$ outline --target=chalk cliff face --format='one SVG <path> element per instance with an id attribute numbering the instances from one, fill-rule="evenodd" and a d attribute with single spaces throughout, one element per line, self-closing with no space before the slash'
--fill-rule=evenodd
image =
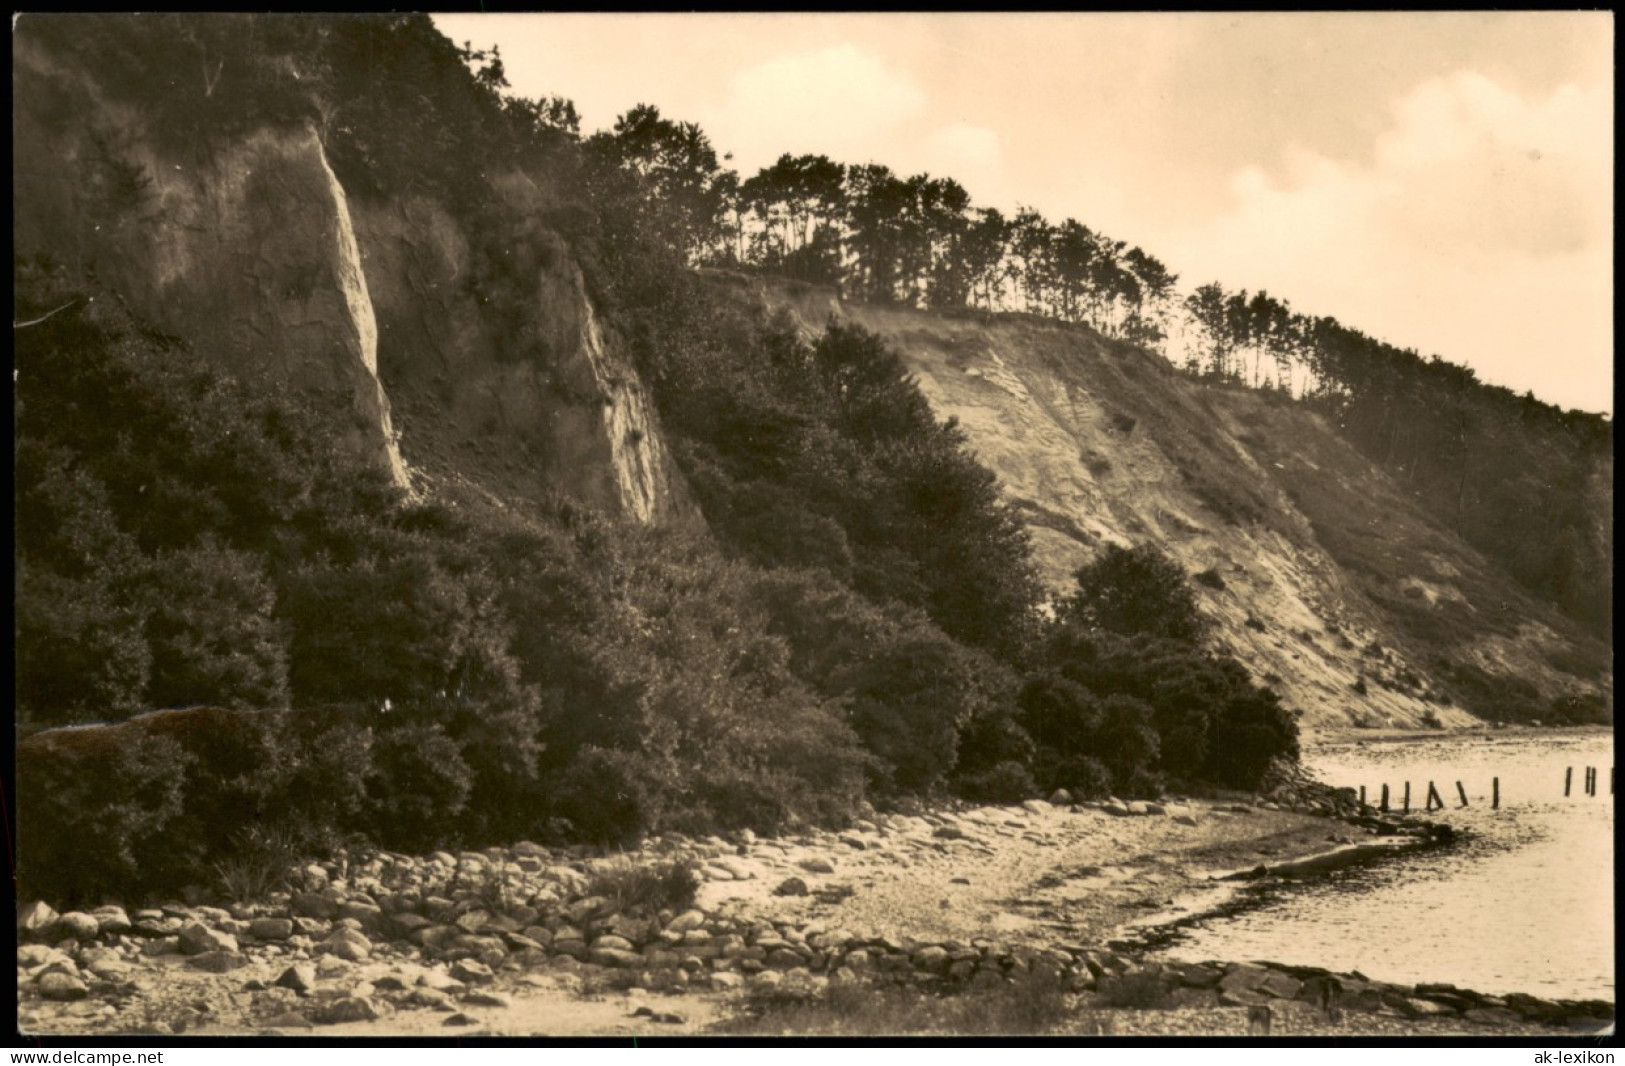
<path id="1" fill-rule="evenodd" d="M 493 496 L 537 499 L 557 495 L 642 522 L 693 521 L 697 513 L 664 446 L 651 401 L 617 337 L 600 322 L 566 243 L 543 222 L 546 198 L 520 175 L 490 177 L 495 212 L 475 224 L 428 197 L 370 198 L 349 194 L 333 172 L 319 130 L 310 121 L 227 130 L 182 147 L 148 126 L 145 114 L 103 89 L 93 71 L 75 68 L 28 42 L 26 33 L 14 40 L 16 254 L 45 257 L 124 300 L 136 314 L 238 377 L 265 375 L 301 388 L 345 396 L 350 416 L 342 434 L 355 451 L 380 465 L 398 484 L 424 494 L 452 486 Z"/>
<path id="2" fill-rule="evenodd" d="M 1314 412 L 1257 392 L 1202 387 L 1147 351 L 1106 341 L 1088 329 L 1025 316 L 946 316 L 844 303 L 828 291 L 802 285 L 718 277 L 719 283 L 773 311 L 787 311 L 810 334 L 835 317 L 880 333 L 898 350 L 940 417 L 957 419 L 978 457 L 999 476 L 1008 499 L 1025 518 L 1043 578 L 1057 592 L 1106 544 L 1156 543 L 1185 567 L 1222 643 L 1313 726 L 1471 725 L 1476 719 L 1446 697 L 1452 670 L 1466 663 L 1491 675 L 1529 679 L 1544 697 L 1596 688 L 1553 664 L 1580 637 L 1553 610 L 1534 603 L 1457 536 L 1437 526 Z"/>

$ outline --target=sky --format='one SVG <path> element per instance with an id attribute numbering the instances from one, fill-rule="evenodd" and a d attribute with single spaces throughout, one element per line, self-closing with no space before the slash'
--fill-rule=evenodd
<path id="1" fill-rule="evenodd" d="M 1388 342 L 1473 367 L 1481 379 L 1580 410 L 1612 412 L 1613 16 L 1608 12 L 1224 14 L 499 14 L 435 16 L 452 40 L 499 46 L 514 93 L 571 97 L 590 133 L 638 103 L 655 103 L 666 117 L 698 123 L 743 178 L 785 153 L 823 153 L 843 163 L 881 162 L 899 173 L 955 177 L 982 207 L 1034 207 L 1056 224 L 1069 217 L 1159 257 L 1187 288 L 1217 280 L 1228 289 L 1266 290 L 1304 313 L 1330 316 Z"/>

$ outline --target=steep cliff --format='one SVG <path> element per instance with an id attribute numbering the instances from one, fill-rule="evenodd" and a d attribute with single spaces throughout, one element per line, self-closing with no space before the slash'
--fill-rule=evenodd
<path id="1" fill-rule="evenodd" d="M 1610 688 L 1606 651 L 1549 606 L 1535 602 L 1475 551 L 1428 517 L 1316 415 L 1287 401 L 1247 390 L 1201 386 L 1144 350 L 1105 340 L 1091 330 L 1027 316 L 946 316 L 842 302 L 830 290 L 716 274 L 717 283 L 774 311 L 788 312 L 810 334 L 834 317 L 873 329 L 897 348 L 940 417 L 956 419 L 1027 523 L 1043 577 L 1057 591 L 1105 544 L 1158 543 L 1188 570 L 1224 645 L 1314 726 L 1469 725 L 1484 685 L 1514 685 L 1531 705 Z"/>
<path id="2" fill-rule="evenodd" d="M 695 512 L 663 446 L 653 407 L 619 340 L 601 324 L 566 243 L 544 223 L 548 199 L 521 174 L 478 175 L 480 211 L 454 210 L 431 194 L 351 194 L 341 185 L 315 118 L 203 124 L 184 141 L 162 126 L 164 113 L 106 83 L 97 70 L 30 35 L 27 21 L 13 38 L 16 255 L 43 258 L 123 299 L 136 314 L 240 378 L 268 375 L 303 389 L 341 395 L 349 402 L 349 445 L 387 470 L 398 484 L 426 493 L 455 485 L 494 498 L 540 499 L 556 495 L 644 522 L 685 521 Z"/>

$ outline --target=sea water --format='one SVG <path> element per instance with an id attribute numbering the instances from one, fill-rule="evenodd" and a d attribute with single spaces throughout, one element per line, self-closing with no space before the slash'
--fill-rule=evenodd
<path id="1" fill-rule="evenodd" d="M 1259 906 L 1185 930 L 1163 953 L 1178 959 L 1265 960 L 1360 972 L 1370 978 L 1401 983 L 1442 982 L 1489 993 L 1524 992 L 1552 998 L 1615 999 L 1612 734 L 1601 730 L 1536 733 L 1498 733 L 1328 744 L 1305 751 L 1305 763 L 1330 785 L 1364 788 L 1374 806 L 1385 783 L 1396 810 L 1409 780 L 1413 812 L 1421 813 L 1431 780 L 1446 804 L 1430 816 L 1464 830 L 1459 844 L 1403 854 L 1299 883 L 1265 889 Z M 1584 793 L 1585 767 L 1597 768 L 1596 796 Z M 1491 810 L 1492 779 L 1500 778 L 1500 809 Z M 1565 770 L 1573 769 L 1569 796 L 1564 796 Z M 1468 806 L 1461 806 L 1456 781 L 1466 790 Z"/>

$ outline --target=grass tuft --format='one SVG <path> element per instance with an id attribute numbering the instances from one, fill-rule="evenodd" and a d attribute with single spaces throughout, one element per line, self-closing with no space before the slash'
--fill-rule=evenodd
<path id="1" fill-rule="evenodd" d="M 644 910 L 651 913 L 664 909 L 676 911 L 688 909 L 693 905 L 700 882 L 696 864 L 691 860 L 676 860 L 653 863 L 636 863 L 630 860 L 619 860 L 590 872 L 587 896 L 602 896 L 614 902 L 618 911 Z"/>

